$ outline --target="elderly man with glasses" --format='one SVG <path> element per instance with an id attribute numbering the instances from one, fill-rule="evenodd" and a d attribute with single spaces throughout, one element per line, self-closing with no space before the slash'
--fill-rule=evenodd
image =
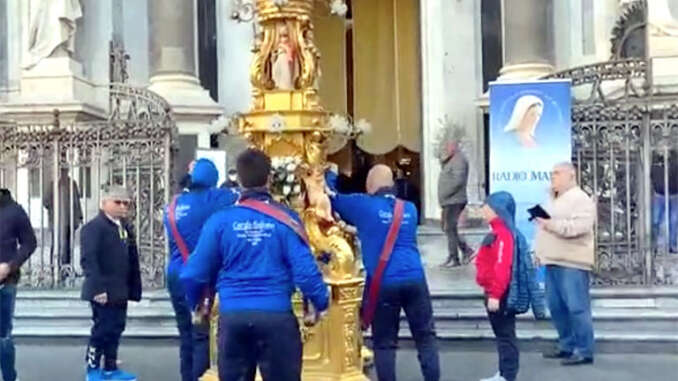
<path id="1" fill-rule="evenodd" d="M 81 229 L 81 263 L 85 276 L 81 298 L 91 303 L 93 326 L 86 354 L 87 372 L 86 381 L 111 380 L 135 380 L 137 376 L 117 369 L 117 355 L 120 337 L 125 328 L 128 300 L 139 301 L 141 297 L 141 283 L 139 259 L 134 233 L 125 220 L 129 210 L 131 199 L 126 189 L 122 187 L 112 186 L 103 196 L 101 202 L 101 212 Z M 104 362 L 103 370 L 100 368 L 102 357 Z"/>

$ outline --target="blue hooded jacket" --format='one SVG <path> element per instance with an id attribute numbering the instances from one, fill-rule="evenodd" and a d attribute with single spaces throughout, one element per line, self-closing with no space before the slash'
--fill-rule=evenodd
<path id="1" fill-rule="evenodd" d="M 531 305 L 535 318 L 541 319 L 545 317 L 545 305 L 544 294 L 538 283 L 536 271 L 526 239 L 516 226 L 515 218 L 516 206 L 513 196 L 507 192 L 497 192 L 492 194 L 487 198 L 486 203 L 498 216 L 512 233 L 515 246 L 509 289 L 507 297 L 507 308 L 514 313 L 521 314 L 527 312 Z"/>
<path id="2" fill-rule="evenodd" d="M 274 311 L 283 312 L 292 310 L 291 297 L 297 286 L 319 311 L 327 310 L 329 301 L 328 289 L 308 245 L 289 227 L 273 218 L 251 209 L 235 205 L 213 215 L 204 226 L 198 244 L 185 265 L 180 277 L 184 285 L 189 303 L 193 307 L 199 302 L 202 291 L 207 284 L 215 285 L 219 296 L 220 312 L 245 311 Z M 301 222 L 294 212 L 279 204 L 275 204 L 268 193 L 249 190 L 242 194 L 241 199 L 253 199 L 270 203 L 284 210 L 293 218 Z"/>
<path id="3" fill-rule="evenodd" d="M 190 251 L 195 248 L 202 228 L 205 222 L 216 212 L 235 203 L 239 196 L 233 189 L 215 189 L 218 179 L 218 172 L 215 166 L 210 160 L 200 159 L 195 164 L 192 175 L 190 191 L 183 193 L 178 197 L 175 214 L 177 229 Z M 178 276 L 183 264 L 183 258 L 177 246 L 169 224 L 168 216 L 169 204 L 165 209 L 163 221 L 168 239 L 170 255 L 167 273 L 171 276 Z"/>
<path id="4" fill-rule="evenodd" d="M 363 194 L 356 194 L 344 195 L 336 192 L 337 175 L 329 171 L 326 175 L 326 182 L 335 194 L 331 196 L 332 208 L 339 214 L 343 220 L 357 228 L 362 248 L 362 257 L 368 279 L 371 279 L 377 267 L 382 249 L 391 224 L 395 201 L 395 197 L 392 189 L 382 189 L 373 195 Z M 418 215 L 416 207 L 410 202 L 405 202 L 403 220 L 390 259 L 383 276 L 382 285 L 396 284 L 407 282 L 424 280 L 425 276 L 417 243 Z"/>

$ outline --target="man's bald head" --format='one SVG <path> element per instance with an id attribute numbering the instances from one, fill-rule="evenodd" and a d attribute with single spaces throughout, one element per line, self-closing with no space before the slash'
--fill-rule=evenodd
<path id="1" fill-rule="evenodd" d="M 576 186 L 577 185 L 576 172 L 576 168 L 572 163 L 568 162 L 563 162 L 555 165 L 552 172 L 551 177 L 551 183 L 552 189 L 556 194 L 560 194 Z"/>
<path id="2" fill-rule="evenodd" d="M 394 187 L 393 171 L 387 166 L 383 164 L 377 164 L 371 168 L 368 174 L 366 182 L 366 189 L 369 194 L 375 194 L 379 189 L 387 187 Z"/>

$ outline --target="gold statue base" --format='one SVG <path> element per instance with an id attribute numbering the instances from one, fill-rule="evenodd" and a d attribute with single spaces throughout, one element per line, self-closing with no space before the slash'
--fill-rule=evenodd
<path id="1" fill-rule="evenodd" d="M 364 282 L 363 278 L 356 278 L 347 281 L 329 282 L 331 289 L 331 304 L 327 316 L 314 327 L 305 327 L 302 322 L 303 315 L 300 298 L 294 298 L 294 308 L 300 322 L 300 335 L 304 344 L 303 357 L 302 380 L 307 381 L 369 381 L 363 372 L 364 365 L 362 341 L 362 334 L 359 328 L 358 306 L 361 301 Z M 218 371 L 214 365 L 200 380 L 205 381 L 219 381 Z M 257 375 L 257 380 L 261 380 L 261 376 Z"/>

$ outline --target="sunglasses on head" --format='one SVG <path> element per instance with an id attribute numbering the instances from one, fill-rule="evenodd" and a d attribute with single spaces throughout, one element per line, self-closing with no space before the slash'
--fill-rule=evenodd
<path id="1" fill-rule="evenodd" d="M 124 200 L 115 200 L 113 201 L 116 205 L 123 206 L 128 206 L 130 205 L 130 201 Z"/>

